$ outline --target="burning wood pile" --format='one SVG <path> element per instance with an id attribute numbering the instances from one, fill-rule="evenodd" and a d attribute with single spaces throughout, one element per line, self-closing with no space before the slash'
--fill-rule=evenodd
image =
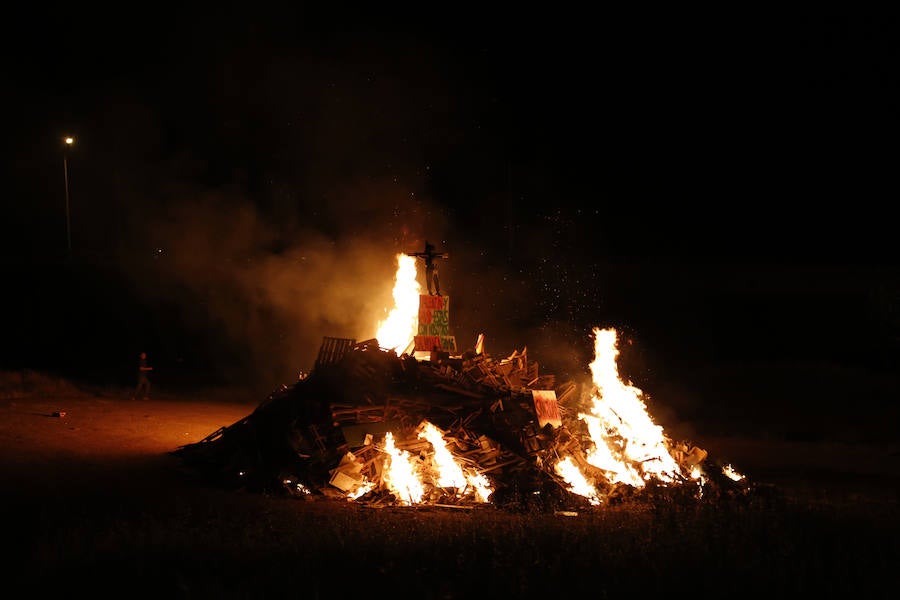
<path id="1" fill-rule="evenodd" d="M 614 502 L 642 493 L 680 493 L 694 497 L 747 491 L 747 480 L 727 466 L 711 468 L 705 450 L 670 440 L 648 415 L 639 390 L 619 380 L 616 365 L 616 331 L 595 329 L 595 360 L 591 365 L 592 385 L 557 380 L 553 375 L 539 373 L 539 363 L 530 359 L 525 348 L 503 359 L 469 351 L 458 357 L 435 350 L 427 359 L 381 347 L 376 338 L 360 342 L 351 339 L 325 338 L 313 371 L 292 385 L 274 391 L 248 416 L 172 453 L 219 485 L 300 496 L 326 496 L 374 506 L 421 505 L 467 508 L 488 505 L 509 507 L 582 508 Z"/>

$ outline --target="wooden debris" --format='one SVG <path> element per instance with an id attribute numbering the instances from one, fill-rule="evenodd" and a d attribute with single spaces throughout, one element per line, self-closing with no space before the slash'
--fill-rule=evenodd
<path id="1" fill-rule="evenodd" d="M 320 368 L 326 365 L 336 363 L 345 356 L 349 350 L 353 348 L 355 344 L 355 340 L 351 339 L 329 337 L 325 336 L 323 340 L 314 368 Z"/>
<path id="2" fill-rule="evenodd" d="M 355 501 L 374 507 L 392 506 L 398 501 L 383 484 L 385 432 L 392 432 L 396 448 L 406 452 L 423 465 L 433 460 L 435 451 L 430 442 L 417 436 L 426 421 L 441 429 L 444 442 L 458 463 L 483 474 L 489 474 L 499 496 L 526 495 L 555 485 L 563 495 L 566 486 L 549 467 L 563 455 L 572 456 L 583 472 L 602 474 L 588 463 L 582 451 L 583 431 L 565 426 L 577 422 L 578 385 L 571 381 L 558 382 L 552 374 L 540 375 L 537 363 L 528 359 L 527 347 L 498 362 L 486 354 L 434 363 L 380 348 L 375 338 L 358 343 L 351 339 L 325 337 L 314 370 L 294 384 L 272 392 L 248 417 L 212 433 L 199 442 L 180 447 L 173 454 L 231 485 L 263 490 L 283 488 L 287 480 L 294 489 L 311 490 L 330 497 L 344 497 L 356 491 L 364 492 Z M 535 411 L 533 391 L 555 393 L 561 419 L 541 427 Z M 458 508 L 474 502 L 469 497 L 434 486 L 427 491 L 427 503 L 433 506 Z M 699 464 L 707 457 L 703 450 L 685 447 L 678 458 L 685 467 Z"/>

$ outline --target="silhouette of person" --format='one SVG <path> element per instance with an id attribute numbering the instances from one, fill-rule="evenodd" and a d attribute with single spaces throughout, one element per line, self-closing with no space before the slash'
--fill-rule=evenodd
<path id="1" fill-rule="evenodd" d="M 132 399 L 140 398 L 145 399 L 149 399 L 151 386 L 148 373 L 154 369 L 149 365 L 146 352 L 141 352 L 139 356 L 137 379 L 137 385 Z"/>
<path id="2" fill-rule="evenodd" d="M 441 295 L 440 291 L 439 276 L 437 267 L 434 261 L 438 258 L 448 258 L 447 253 L 440 253 L 435 251 L 435 246 L 427 241 L 425 243 L 425 251 L 420 253 L 414 253 L 413 256 L 424 258 L 426 269 L 426 282 L 429 295 Z"/>

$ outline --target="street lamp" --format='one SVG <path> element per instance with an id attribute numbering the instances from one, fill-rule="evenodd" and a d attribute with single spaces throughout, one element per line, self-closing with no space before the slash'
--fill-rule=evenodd
<path id="1" fill-rule="evenodd" d="M 71 244 L 70 208 L 69 193 L 68 160 L 67 162 L 69 148 L 74 144 L 74 137 L 68 136 L 64 138 L 65 147 L 64 156 L 65 197 L 66 217 L 67 247 L 68 257 L 71 258 L 72 249 Z"/>

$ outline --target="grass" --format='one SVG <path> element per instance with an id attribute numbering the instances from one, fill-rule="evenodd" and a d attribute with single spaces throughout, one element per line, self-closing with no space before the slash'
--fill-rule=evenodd
<path id="1" fill-rule="evenodd" d="M 470 598 L 617 598 L 649 595 L 700 598 L 893 598 L 900 533 L 895 491 L 829 495 L 827 478 L 815 491 L 759 483 L 746 492 L 698 499 L 676 494 L 633 495 L 603 507 L 579 509 L 572 515 L 537 509 L 402 507 L 376 508 L 323 497 L 299 497 L 226 489 L 205 484 L 172 456 L 128 458 L 102 467 L 60 456 L 46 479 L 21 490 L 10 480 L 2 487 L 7 589 L 35 597 L 85 595 L 96 598 L 352 598 L 379 597 L 433 599 Z"/>
<path id="2" fill-rule="evenodd" d="M 495 509 L 373 508 L 322 498 L 311 500 L 201 487 L 175 482 L 170 487 L 125 491 L 126 487 L 86 491 L 8 512 L 7 541 L 14 541 L 19 558 L 29 558 L 12 572 L 36 592 L 55 593 L 81 589 L 94 595 L 169 598 L 355 597 L 386 594 L 402 598 L 461 598 L 465 597 L 526 598 L 578 593 L 593 598 L 618 597 L 627 594 L 682 594 L 694 597 L 887 597 L 895 575 L 900 531 L 895 505 L 860 500 L 850 503 L 797 500 L 770 488 L 742 497 L 693 502 L 683 499 L 633 500 L 568 516 L 545 512 L 512 512 Z"/>

